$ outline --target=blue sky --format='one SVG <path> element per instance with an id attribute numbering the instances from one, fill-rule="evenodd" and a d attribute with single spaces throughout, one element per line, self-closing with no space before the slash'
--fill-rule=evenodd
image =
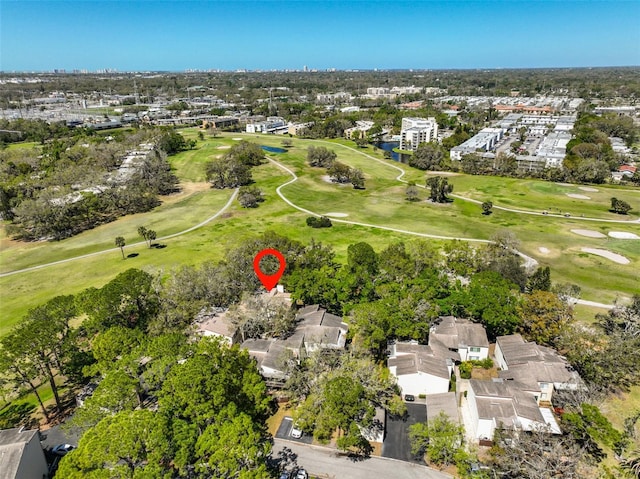
<path id="1" fill-rule="evenodd" d="M 208 69 L 300 69 L 304 68 L 373 69 L 505 68 L 640 65 L 640 1 L 434 1 L 242 1 L 156 1 L 152 0 L 56 1 L 0 0 L 0 71 L 44 71 L 56 68 L 83 69 L 115 68 L 121 71 Z"/>

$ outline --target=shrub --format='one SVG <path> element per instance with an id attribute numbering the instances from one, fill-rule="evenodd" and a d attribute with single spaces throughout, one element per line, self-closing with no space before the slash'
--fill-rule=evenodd
<path id="1" fill-rule="evenodd" d="M 463 379 L 471 379 L 471 372 L 473 368 L 472 362 L 468 361 L 463 361 L 459 366 L 460 377 Z"/>
<path id="2" fill-rule="evenodd" d="M 327 216 L 322 216 L 319 218 L 312 216 L 306 218 L 306 222 L 307 226 L 314 228 L 327 228 L 332 226 L 331 220 Z"/>

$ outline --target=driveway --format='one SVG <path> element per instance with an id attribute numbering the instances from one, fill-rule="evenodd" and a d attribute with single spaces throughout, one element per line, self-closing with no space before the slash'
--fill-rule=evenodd
<path id="1" fill-rule="evenodd" d="M 276 433 L 275 437 L 279 439 L 283 439 L 295 442 L 306 444 L 312 444 L 313 437 L 307 434 L 303 434 L 301 438 L 296 439 L 291 436 L 291 432 L 293 425 L 293 419 L 287 416 L 283 418 L 283 419 Z"/>
<path id="2" fill-rule="evenodd" d="M 386 432 L 386 436 L 383 444 L 382 453 L 383 457 L 395 459 L 419 464 L 423 463 L 422 459 L 416 459 L 411 453 L 411 445 L 409 439 L 409 427 L 413 424 L 420 422 L 426 422 L 427 418 L 426 405 L 424 404 L 406 403 L 408 415 L 403 418 L 394 418 L 387 415 Z"/>

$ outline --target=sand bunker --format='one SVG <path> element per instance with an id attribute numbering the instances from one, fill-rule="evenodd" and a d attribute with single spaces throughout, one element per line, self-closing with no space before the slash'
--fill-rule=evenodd
<path id="1" fill-rule="evenodd" d="M 229 149 L 232 148 L 228 145 L 220 145 L 222 146 L 218 146 L 217 149 L 221 150 L 225 149 Z"/>
<path id="2" fill-rule="evenodd" d="M 607 234 L 611 237 L 618 239 L 640 239 L 640 236 L 634 233 L 612 231 Z"/>
<path id="3" fill-rule="evenodd" d="M 569 197 L 577 199 L 589 200 L 592 199 L 588 196 L 580 194 L 567 193 L 566 195 Z"/>
<path id="4" fill-rule="evenodd" d="M 545 254 L 551 253 L 550 252 L 550 250 L 548 248 L 544 247 L 539 247 L 538 249 L 540 253 Z"/>
<path id="5" fill-rule="evenodd" d="M 240 141 L 244 139 L 242 138 L 232 138 L 232 140 L 236 141 Z"/>
<path id="6" fill-rule="evenodd" d="M 579 229 L 572 229 L 571 232 L 575 234 L 592 238 L 606 238 L 606 235 L 602 233 L 593 230 Z"/>
<path id="7" fill-rule="evenodd" d="M 568 183 L 564 183 L 556 182 L 558 183 L 554 183 L 559 186 L 570 187 L 575 186 L 573 185 Z"/>
<path id="8" fill-rule="evenodd" d="M 600 256 L 608 259 L 619 264 L 623 264 L 625 265 L 631 262 L 625 257 L 616 253 L 611 252 L 607 250 L 590 248 L 582 247 L 581 251 L 592 254 Z"/>
<path id="9" fill-rule="evenodd" d="M 325 215 L 323 216 L 339 218 L 348 217 L 349 215 L 345 213 L 335 212 L 328 212 L 330 213 L 325 213 Z"/>
<path id="10" fill-rule="evenodd" d="M 586 187 L 582 186 L 578 188 L 581 189 L 579 190 L 590 192 L 597 192 L 598 190 L 598 189 L 590 187 Z"/>

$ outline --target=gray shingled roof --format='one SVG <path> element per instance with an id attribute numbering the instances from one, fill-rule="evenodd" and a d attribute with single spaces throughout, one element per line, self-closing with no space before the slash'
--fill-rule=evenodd
<path id="1" fill-rule="evenodd" d="M 396 366 L 396 376 L 411 374 L 415 374 L 419 372 L 442 378 L 449 379 L 450 375 L 446 359 L 436 357 L 422 353 L 413 353 L 389 358 L 388 363 L 388 367 Z"/>
<path id="2" fill-rule="evenodd" d="M 456 399 L 456 394 L 453 392 L 446 392 L 448 393 L 430 394 L 426 396 L 427 421 L 431 421 L 441 413 L 439 412 L 444 412 L 449 418 L 456 423 L 460 423 Z"/>
<path id="3" fill-rule="evenodd" d="M 489 344 L 484 327 L 480 324 L 474 323 L 466 319 L 449 316 L 441 318 L 438 324 L 431 329 L 429 340 L 430 345 L 432 341 L 432 338 L 450 349 L 457 349 L 462 346 L 465 347 L 471 346 L 488 348 Z"/>
<path id="4" fill-rule="evenodd" d="M 14 428 L 12 429 L 0 430 L 0 479 L 14 479 L 16 475 L 22 459 L 23 454 L 27 444 L 33 439 L 34 435 L 38 434 L 38 430 L 29 430 L 23 431 L 22 429 Z"/>
<path id="5" fill-rule="evenodd" d="M 530 394 L 501 381 L 470 380 L 470 385 L 476 396 L 476 400 L 479 418 L 488 419 L 495 418 L 497 422 L 501 422 L 506 425 L 511 425 L 519 417 L 546 424 L 544 418 L 534 397 Z"/>

